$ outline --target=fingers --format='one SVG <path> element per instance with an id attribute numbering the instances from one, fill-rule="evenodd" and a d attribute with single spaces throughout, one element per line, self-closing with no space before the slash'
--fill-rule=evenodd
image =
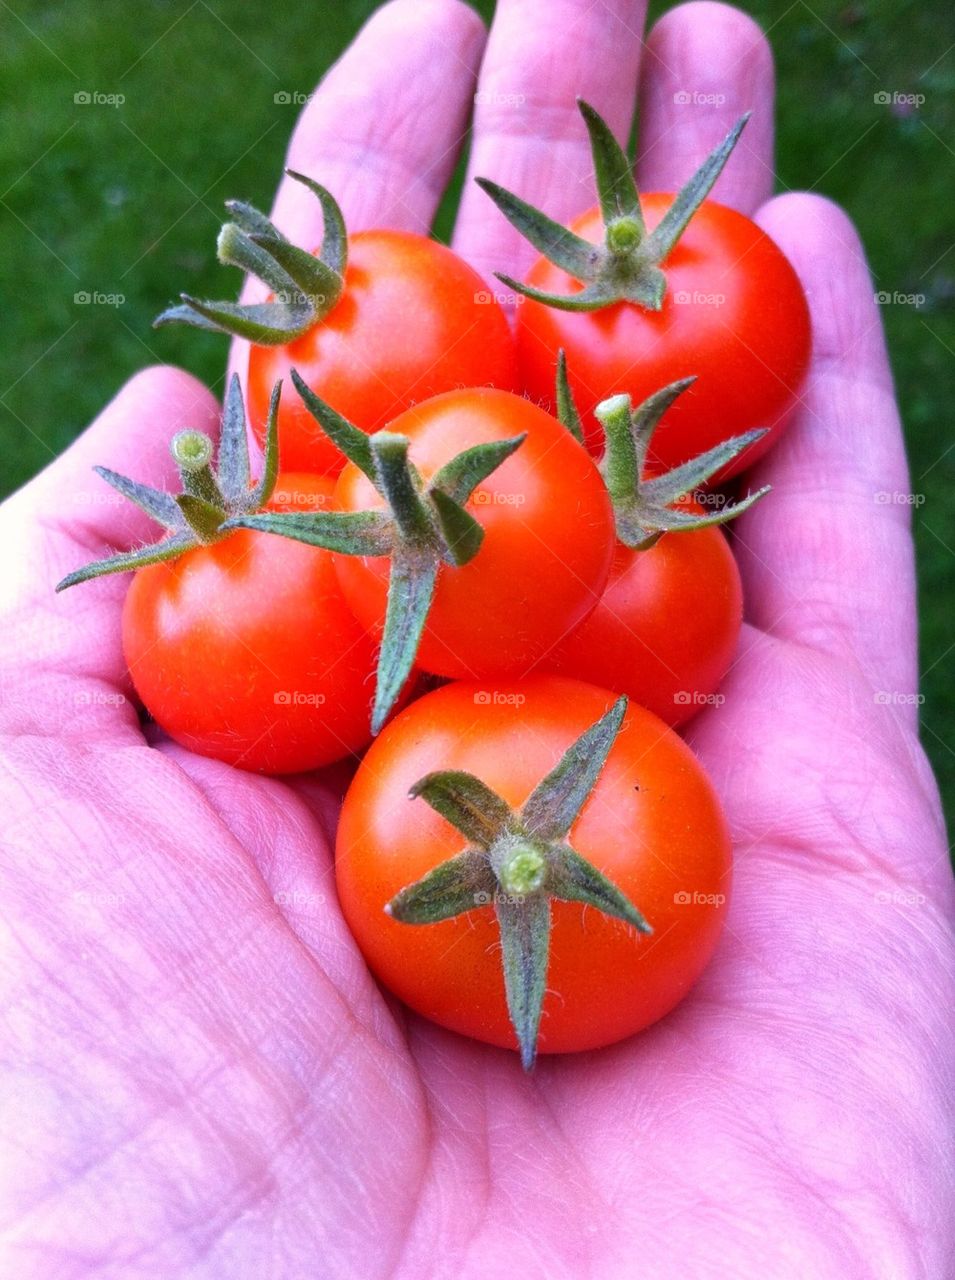
<path id="1" fill-rule="evenodd" d="M 812 314 L 814 355 L 800 411 L 784 439 L 749 476 L 751 485 L 772 484 L 773 492 L 737 523 L 736 546 L 746 590 L 748 616 L 756 625 L 777 635 L 859 663 L 877 694 L 914 719 L 916 707 L 894 696 L 914 694 L 917 679 L 911 499 L 903 442 L 876 302 L 862 246 L 848 217 L 828 201 L 812 195 L 794 194 L 774 199 L 759 212 L 758 221 L 788 255 L 804 284 Z"/>
<path id="2" fill-rule="evenodd" d="M 742 114 L 752 110 L 752 115 L 711 197 L 749 214 L 773 192 L 773 136 L 774 74 L 771 48 L 758 24 L 737 9 L 709 0 L 698 0 L 673 9 L 662 17 L 648 36 L 642 81 L 637 176 L 641 191 L 674 191 L 681 187 Z"/>
<path id="3" fill-rule="evenodd" d="M 104 681 L 109 686 L 127 688 L 120 636 L 119 610 L 130 580 L 128 573 L 90 582 L 55 596 L 54 586 L 66 573 L 116 550 L 159 539 L 163 531 L 91 471 L 96 462 L 157 487 L 173 483 L 174 470 L 167 446 L 177 430 L 192 426 L 215 434 L 218 409 L 213 396 L 191 376 L 175 368 L 155 366 L 133 377 L 71 448 L 0 508 L 0 538 L 6 546 L 16 545 L 19 554 L 10 557 L 0 578 L 0 698 L 5 726 L 26 732 L 35 721 L 89 737 L 111 728 L 117 718 L 136 722 L 129 706 L 119 697 L 99 692 L 89 681 Z"/>
<path id="4" fill-rule="evenodd" d="M 295 127 L 285 164 L 327 186 L 341 206 L 350 232 L 379 226 L 427 233 L 466 136 L 478 70 L 486 33 L 480 17 L 462 0 L 392 0 L 372 16 L 338 62 L 326 74 Z M 297 245 L 310 250 L 320 245 L 323 227 L 319 202 L 302 184 L 283 175 L 271 213 L 278 228 Z M 229 375 L 236 370 L 244 380 L 249 344 L 235 340 L 230 348 Z M 261 302 L 269 292 L 263 283 L 249 276 L 240 295 L 245 303 Z"/>
<path id="5" fill-rule="evenodd" d="M 482 66 L 476 101 L 472 150 L 453 246 L 488 278 L 497 270 L 521 277 L 536 255 L 472 181 L 475 176 L 489 177 L 561 221 L 577 215 L 596 202 L 587 134 L 574 100 L 579 95 L 588 100 L 606 119 L 618 137 L 626 140 L 633 114 L 645 5 L 638 0 L 602 0 L 594 5 L 575 0 L 500 0 Z"/>
<path id="6" fill-rule="evenodd" d="M 123 548 L 160 534 L 161 529 L 131 503 L 121 497 L 91 470 L 97 464 L 159 488 L 178 483 L 169 448 L 173 435 L 185 428 L 196 428 L 218 437 L 219 408 L 213 396 L 199 381 L 183 371 L 169 366 L 157 366 L 145 369 L 130 379 L 74 444 L 13 499 L 23 519 L 42 528 L 49 541 L 48 551 L 58 564 L 77 557 L 93 559 L 114 547 Z"/>
<path id="7" fill-rule="evenodd" d="M 427 233 L 466 134 L 486 29 L 477 14 L 460 0 L 391 0 L 368 21 L 353 44 L 327 74 L 296 125 L 286 163 L 327 186 L 342 206 L 350 231 L 375 226 Z M 320 239 L 321 217 L 316 198 L 296 182 L 285 177 L 279 187 L 273 212 L 277 224 L 294 241 L 309 249 Z"/>

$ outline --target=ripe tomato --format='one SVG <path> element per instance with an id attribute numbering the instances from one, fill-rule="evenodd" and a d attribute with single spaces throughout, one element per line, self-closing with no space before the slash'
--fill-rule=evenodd
<path id="1" fill-rule="evenodd" d="M 517 1047 L 505 1001 L 497 922 L 491 904 L 433 925 L 405 925 L 385 915 L 384 907 L 397 892 L 467 846 L 467 839 L 420 799 L 408 798 L 412 785 L 433 770 L 464 770 L 474 774 L 513 806 L 521 805 L 571 744 L 614 704 L 614 695 L 583 682 L 537 676 L 523 682 L 494 687 L 467 682 L 444 686 L 412 704 L 390 723 L 368 751 L 345 798 L 336 846 L 336 880 L 344 916 L 372 971 L 383 984 L 418 1012 L 446 1027 L 494 1045 Z M 632 704 L 595 786 L 568 835 L 569 843 L 631 899 L 655 931 L 644 939 L 626 924 L 575 902 L 553 901 L 549 964 L 539 1043 L 541 1052 L 561 1053 L 607 1046 L 661 1018 L 685 996 L 709 960 L 721 931 L 729 888 L 730 844 L 720 806 L 706 775 L 687 746 L 650 713 Z"/>
<path id="2" fill-rule="evenodd" d="M 375 648 L 344 603 L 329 553 L 253 531 L 238 530 L 220 542 L 190 550 L 177 559 L 137 570 L 123 606 L 123 649 L 134 685 L 149 712 L 172 738 L 192 750 L 249 770 L 282 773 L 314 768 L 359 751 L 369 741 L 371 700 L 374 686 Z M 331 502 L 334 480 L 309 474 L 283 474 L 268 509 L 290 511 L 321 509 Z"/>
<path id="3" fill-rule="evenodd" d="M 389 430 L 410 439 L 409 457 L 425 483 L 454 456 L 471 446 L 528 434 L 521 446 L 476 488 L 465 507 L 486 532 L 475 559 L 460 567 L 441 566 L 416 661 L 425 671 L 449 677 L 523 675 L 596 605 L 608 577 L 615 539 L 612 509 L 603 481 L 590 457 L 559 422 L 527 400 L 497 389 L 472 389 L 445 393 L 413 407 L 390 424 Z M 388 557 L 338 557 L 335 564 L 346 599 L 363 626 L 380 636 L 385 615 L 390 564 Z M 385 500 L 356 465 L 347 465 L 336 485 L 336 506 L 345 511 L 381 510 Z"/>
<path id="4" fill-rule="evenodd" d="M 279 411 L 279 436 L 282 464 L 284 468 L 334 473 L 341 469 L 341 456 L 315 423 L 287 378 L 293 366 L 307 384 L 343 416 L 369 433 L 380 429 L 412 404 L 453 388 L 488 385 L 517 391 L 517 371 L 514 341 L 503 311 L 476 272 L 447 247 L 417 234 L 377 229 L 349 236 L 349 255 L 342 297 L 327 315 L 301 337 L 284 346 L 251 346 L 248 374 L 248 408 L 254 432 L 262 443 L 272 387 L 281 378 L 288 386 Z"/>
<path id="5" fill-rule="evenodd" d="M 524 391 L 549 408 L 554 402 L 554 364 L 559 348 L 566 350 L 571 387 L 581 412 L 590 447 L 599 452 L 603 442 L 591 411 L 603 398 L 624 392 L 638 404 L 667 383 L 695 374 L 696 383 L 669 408 L 653 437 L 650 461 L 652 472 L 676 466 L 730 437 L 754 428 L 769 428 L 768 432 L 713 479 L 716 483 L 744 469 L 774 444 L 788 424 L 809 361 L 811 341 L 808 307 L 797 274 L 776 244 L 747 217 L 715 202 L 705 200 L 662 265 L 668 284 L 661 311 L 655 312 L 624 301 L 593 312 L 569 312 L 526 299 L 517 309 L 518 354 Z M 580 283 L 542 257 L 525 278 L 529 285 L 562 295 L 579 291 Z M 675 197 L 655 192 L 640 198 L 647 227 L 651 232 Z M 603 225 L 597 208 L 573 221 L 571 230 L 595 244 L 603 238 Z"/>
<path id="6" fill-rule="evenodd" d="M 584 680 L 626 695 L 673 726 L 686 721 L 712 699 L 732 661 L 742 622 L 742 589 L 738 567 L 727 540 L 719 528 L 712 526 L 685 532 L 667 533 L 648 550 L 634 550 L 618 542 L 607 588 L 594 611 L 545 658 L 540 669 Z"/>

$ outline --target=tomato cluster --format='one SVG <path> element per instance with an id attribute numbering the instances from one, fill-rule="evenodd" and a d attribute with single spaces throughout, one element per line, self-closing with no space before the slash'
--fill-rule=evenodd
<path id="1" fill-rule="evenodd" d="M 137 695 L 165 733 L 188 748 L 247 770 L 294 774 L 364 753 L 344 802 L 335 863 L 341 908 L 373 972 L 413 1008 L 451 1029 L 520 1052 L 523 1059 L 610 1044 L 656 1021 L 682 999 L 714 951 L 726 908 L 731 848 L 719 804 L 701 767 L 673 728 L 712 701 L 733 657 L 743 616 L 740 577 L 721 525 L 763 495 L 731 503 L 712 488 L 771 445 L 790 415 L 810 353 L 807 307 L 792 267 L 753 222 L 706 199 L 744 121 L 676 195 L 637 195 L 626 158 L 600 118 L 581 103 L 594 150 L 600 204 L 566 230 L 495 184 L 482 183 L 500 210 L 546 254 L 514 288 L 528 297 L 513 328 L 478 276 L 449 249 L 421 236 L 380 230 L 349 236 L 331 193 L 298 173 L 323 206 L 324 240 L 314 253 L 292 246 L 260 212 L 235 201 L 218 243 L 221 260 L 258 275 L 272 292 L 256 306 L 188 298 L 158 318 L 245 337 L 251 344 L 245 396 L 236 377 L 226 395 L 218 452 L 201 432 L 180 432 L 171 443 L 183 486 L 175 496 L 99 468 L 102 477 L 164 526 L 160 541 L 86 565 L 59 585 L 135 569 L 122 614 L 123 649 Z M 250 479 L 249 429 L 265 451 L 260 480 Z"/>

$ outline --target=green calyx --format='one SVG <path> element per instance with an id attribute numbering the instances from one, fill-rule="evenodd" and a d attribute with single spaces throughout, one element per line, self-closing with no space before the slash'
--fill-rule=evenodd
<path id="1" fill-rule="evenodd" d="M 200 300 L 182 293 L 182 304 L 168 308 L 154 322 L 154 328 L 177 322 L 242 338 L 260 345 L 283 345 L 303 335 L 330 312 L 342 295 L 347 259 L 347 234 L 341 209 L 330 192 L 312 179 L 289 169 L 286 174 L 312 191 L 321 203 L 325 225 L 321 249 L 317 255 L 295 246 L 260 211 L 240 201 L 225 202 L 232 219 L 221 228 L 216 250 L 221 263 L 235 266 L 261 280 L 272 291 L 272 300 L 259 305 Z"/>
<path id="2" fill-rule="evenodd" d="M 442 565 L 454 568 L 467 564 L 479 552 L 485 531 L 464 507 L 474 490 L 522 444 L 524 435 L 467 448 L 441 468 L 425 485 L 408 457 L 409 441 L 402 435 L 382 430 L 369 437 L 321 400 L 293 370 L 292 380 L 310 413 L 341 452 L 367 476 L 385 502 L 385 511 L 243 515 L 228 522 L 228 527 L 245 527 L 278 534 L 339 553 L 364 557 L 390 556 L 391 562 L 388 597 L 378 667 L 371 729 L 377 734 L 393 707 L 413 666 L 434 594 L 438 572 Z"/>
<path id="3" fill-rule="evenodd" d="M 653 933 L 650 925 L 620 889 L 567 842 L 568 834 L 591 793 L 621 727 L 628 700 L 622 698 L 567 750 L 559 762 L 517 812 L 475 776 L 459 771 L 434 772 L 417 781 L 410 794 L 423 799 L 467 839 L 468 847 L 398 893 L 384 908 L 399 923 L 427 925 L 493 905 L 500 930 L 505 993 L 524 1068 L 529 1071 L 535 1062 L 548 965 L 552 899 L 580 902 L 626 922 L 642 934 Z"/>
<path id="4" fill-rule="evenodd" d="M 643 478 L 652 436 L 665 412 L 696 380 L 691 377 L 675 381 L 646 399 L 635 411 L 628 396 L 620 393 L 601 402 L 593 411 L 604 433 L 605 449 L 599 467 L 613 505 L 617 537 L 624 545 L 637 550 L 650 549 L 665 532 L 681 532 L 727 523 L 754 505 L 771 489 L 767 485 L 735 503 L 729 503 L 706 515 L 676 506 L 767 432 L 758 428 L 731 438 L 683 464 L 653 478 Z M 556 397 L 559 419 L 578 441 L 584 441 L 580 417 L 569 386 L 565 354 L 558 352 Z"/>
<path id="5" fill-rule="evenodd" d="M 178 432 L 170 446 L 180 474 L 183 490 L 177 497 L 132 480 L 101 466 L 94 468 L 98 475 L 165 528 L 166 536 L 151 545 L 96 561 L 66 576 L 56 587 L 58 591 L 93 578 L 137 569 L 174 558 L 198 546 L 208 545 L 230 535 L 232 519 L 261 510 L 271 497 L 278 471 L 277 420 L 281 383 L 277 383 L 272 394 L 267 423 L 263 472 L 257 484 L 251 484 L 245 413 L 238 376 L 233 376 L 226 398 L 220 433 L 217 466 L 212 468 L 213 444 L 206 434 L 191 429 Z"/>
<path id="6" fill-rule="evenodd" d="M 712 188 L 732 152 L 749 116 L 745 114 L 675 197 L 667 212 L 651 233 L 646 228 L 630 163 L 604 120 L 583 99 L 577 102 L 589 133 L 599 202 L 604 224 L 604 244 L 593 245 L 495 183 L 481 177 L 476 180 L 514 227 L 552 263 L 586 286 L 579 292 L 567 296 L 541 291 L 498 272 L 498 278 L 511 289 L 546 305 L 569 311 L 593 311 L 625 300 L 653 311 L 661 310 L 667 283 L 661 265 Z"/>

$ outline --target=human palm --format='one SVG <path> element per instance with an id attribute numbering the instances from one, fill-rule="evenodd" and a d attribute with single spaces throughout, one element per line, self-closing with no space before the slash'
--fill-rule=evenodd
<path id="1" fill-rule="evenodd" d="M 693 3 L 664 18 L 643 50 L 641 177 L 644 187 L 673 188 L 745 107 L 756 113 L 715 194 L 758 218 L 799 269 L 812 306 L 816 357 L 798 423 L 751 479 L 775 490 L 735 528 L 749 619 L 722 704 L 699 715 L 687 734 L 716 782 L 735 836 L 735 887 L 724 941 L 694 993 L 659 1025 L 605 1052 L 542 1060 L 528 1078 L 514 1055 L 460 1038 L 411 1014 L 376 988 L 340 917 L 331 876 L 331 835 L 343 777 L 267 780 L 193 755 L 140 726 L 119 643 L 119 613 L 126 580 L 105 580 L 56 598 L 51 585 L 82 561 L 147 535 L 137 513 L 106 498 L 88 470 L 94 461 L 157 483 L 171 479 L 164 446 L 176 428 L 214 423 L 213 397 L 182 372 L 156 368 L 134 378 L 68 454 L 2 508 L 3 546 L 23 548 L 4 572 L 2 656 L 5 972 L 4 1268 L 10 1276 L 481 1276 L 814 1277 L 941 1277 L 951 1245 L 952 1202 L 941 1145 L 950 1117 L 944 1010 L 951 998 L 950 881 L 935 786 L 916 737 L 912 546 L 905 505 L 876 498 L 909 491 L 899 429 L 869 278 L 852 226 L 824 199 L 792 194 L 770 202 L 772 70 L 766 43 L 747 19 L 719 5 Z M 307 108 L 292 144 L 291 161 L 339 193 L 352 224 L 427 228 L 465 126 L 483 53 L 471 166 L 561 216 L 588 201 L 589 160 L 572 101 L 581 92 L 624 133 L 641 46 L 635 5 L 503 0 L 488 46 L 476 16 L 458 3 L 397 1 L 377 14 Z M 479 191 L 466 189 L 456 246 L 481 269 L 523 270 L 528 254 Z M 293 238 L 318 239 L 310 201 L 286 182 L 275 205 L 278 222 Z"/>

